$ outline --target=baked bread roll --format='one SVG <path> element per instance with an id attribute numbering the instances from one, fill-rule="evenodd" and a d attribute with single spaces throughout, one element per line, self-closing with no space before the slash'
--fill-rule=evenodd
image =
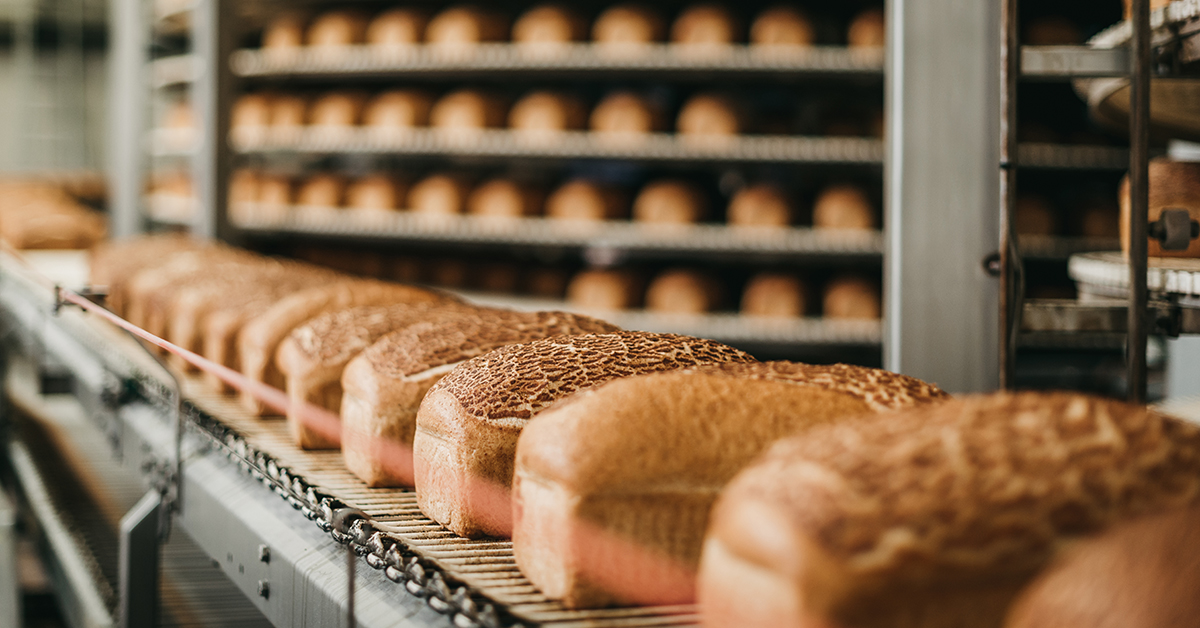
<path id="1" fill-rule="evenodd" d="M 429 94 L 418 90 L 401 89 L 382 92 L 369 100 L 364 107 L 362 117 L 363 125 L 373 129 L 387 131 L 406 130 L 427 125 L 433 100 Z"/>
<path id="2" fill-rule="evenodd" d="M 259 194 L 258 203 L 255 212 L 258 217 L 265 219 L 283 219 L 291 209 L 293 199 L 293 183 L 287 176 L 266 174 L 260 178 L 258 189 Z"/>
<path id="3" fill-rule="evenodd" d="M 807 310 L 807 286 L 799 279 L 791 275 L 772 273 L 761 273 L 751 278 L 744 291 L 741 303 L 741 314 L 751 316 L 776 317 L 803 317 Z"/>
<path id="4" fill-rule="evenodd" d="M 717 137 L 731 137 L 743 132 L 744 126 L 737 104 L 728 97 L 715 94 L 699 94 L 689 99 L 680 110 L 677 121 L 677 132 L 686 136 Z"/>
<path id="5" fill-rule="evenodd" d="M 875 282 L 856 276 L 840 276 L 832 279 L 826 284 L 823 297 L 823 317 L 833 319 L 880 319 L 882 310 L 879 286 Z"/>
<path id="6" fill-rule="evenodd" d="M 661 116 L 659 111 L 645 99 L 635 93 L 622 91 L 609 94 L 594 107 L 589 119 L 589 127 L 593 132 L 611 136 L 636 136 L 661 130 Z"/>
<path id="7" fill-rule="evenodd" d="M 320 127 L 332 127 L 343 128 L 357 125 L 361 119 L 361 115 L 366 96 L 362 92 L 342 91 L 325 93 L 314 101 L 309 110 L 309 125 Z"/>
<path id="8" fill-rule="evenodd" d="M 682 181 L 674 180 L 661 180 L 646 185 L 635 199 L 633 206 L 633 217 L 636 221 L 655 224 L 691 224 L 702 220 L 707 214 L 707 199 L 704 193 L 694 186 Z"/>
<path id="9" fill-rule="evenodd" d="M 1149 187 L 1148 220 L 1153 221 L 1159 220 L 1164 209 L 1186 209 L 1191 221 L 1200 221 L 1200 163 L 1175 161 L 1161 157 L 1150 160 L 1148 181 Z M 1121 211 L 1120 230 L 1123 251 L 1128 255 L 1129 247 L 1128 225 L 1131 206 L 1129 199 L 1129 184 L 1127 176 L 1122 179 L 1119 195 Z M 1151 257 L 1181 257 L 1200 258 L 1200 239 L 1192 239 L 1185 251 L 1165 251 L 1158 240 L 1150 238 L 1148 248 Z"/>
<path id="10" fill-rule="evenodd" d="M 511 512 L 506 503 L 500 509 L 474 488 L 480 484 L 505 488 L 511 486 L 517 439 L 523 427 L 551 404 L 576 391 L 624 376 L 727 362 L 751 362 L 754 358 L 736 349 L 711 341 L 670 334 L 620 332 L 616 333 L 565 336 L 507 346 L 462 363 L 431 388 L 419 407 L 414 445 L 414 465 L 417 502 L 423 513 L 461 536 L 508 535 L 511 529 Z"/>
<path id="11" fill-rule="evenodd" d="M 647 310 L 667 314 L 702 314 L 716 309 L 719 304 L 722 290 L 718 282 L 712 277 L 696 271 L 677 269 L 663 272 L 652 281 L 647 290 L 645 305 Z"/>
<path id="12" fill-rule="evenodd" d="M 592 27 L 592 40 L 604 50 L 611 52 L 626 50 L 634 52 L 644 45 L 662 41 L 665 35 L 665 22 L 659 14 L 647 6 L 634 4 L 621 4 L 607 8 L 596 19 Z"/>
<path id="13" fill-rule="evenodd" d="M 435 103 L 430 114 L 430 123 L 433 128 L 452 131 L 475 130 L 500 127 L 504 123 L 506 111 L 501 98 L 475 90 L 465 89 L 453 92 L 444 96 Z"/>
<path id="14" fill-rule="evenodd" d="M 815 366 L 786 362 L 728 364 L 628 377 L 582 391 L 546 410 L 526 427 L 518 444 L 513 493 L 514 513 L 513 551 L 521 571 L 548 597 L 559 599 L 570 608 L 623 604 L 675 604 L 693 601 L 695 580 L 672 572 L 675 566 L 691 572 L 698 565 L 710 511 L 723 486 L 775 440 L 824 423 L 867 413 L 893 410 L 949 398 L 935 386 L 886 371 L 845 365 Z M 640 549 L 632 557 L 619 546 L 604 547 L 603 539 L 618 539 Z M 664 561 L 652 567 L 636 560 L 645 551 Z M 606 575 L 620 573 L 631 577 L 614 580 Z"/>
<path id="15" fill-rule="evenodd" d="M 845 185 L 833 185 L 824 189 L 815 200 L 813 210 L 813 225 L 817 228 L 869 230 L 876 228 L 875 212 L 872 204 L 863 190 L 855 186 Z"/>
<path id="16" fill-rule="evenodd" d="M 543 193 L 534 186 L 523 184 L 505 178 L 496 178 L 482 184 L 472 191 L 467 200 L 467 212 L 473 215 L 501 218 L 513 218 L 534 216 L 540 213 L 544 197 Z"/>
<path id="17" fill-rule="evenodd" d="M 619 219 L 627 214 L 627 199 L 621 191 L 613 187 L 581 179 L 576 179 L 563 184 L 548 197 L 545 208 L 546 217 L 555 219 L 593 221 Z"/>
<path id="18" fill-rule="evenodd" d="M 770 184 L 758 184 L 744 187 L 735 194 L 727 209 L 727 224 L 738 226 L 773 227 L 788 227 L 794 219 L 794 206 L 788 196 L 777 186 Z"/>
<path id="19" fill-rule="evenodd" d="M 462 213 L 471 186 L 465 178 L 449 174 L 435 174 L 422 179 L 411 187 L 407 200 L 408 208 L 417 213 L 433 215 L 450 215 Z"/>
<path id="20" fill-rule="evenodd" d="M 427 22 L 427 15 L 422 11 L 409 7 L 397 7 L 382 12 L 371 21 L 366 30 L 365 36 L 366 44 L 388 48 L 400 48 L 415 45 L 421 43 Z"/>
<path id="21" fill-rule="evenodd" d="M 303 45 L 303 35 L 307 19 L 305 15 L 293 12 L 283 14 L 271 20 L 264 29 L 262 36 L 262 47 L 264 51 L 280 52 L 295 51 Z"/>
<path id="22" fill-rule="evenodd" d="M 724 47 L 732 44 L 739 39 L 737 21 L 725 7 L 717 4 L 707 3 L 689 7 L 679 14 L 671 28 L 670 38 L 672 43 L 693 47 Z"/>
<path id="23" fill-rule="evenodd" d="M 508 33 L 506 20 L 498 14 L 484 9 L 478 6 L 457 6 L 445 10 L 438 14 L 429 22 L 425 34 L 426 43 L 442 50 L 459 50 L 468 49 L 480 43 L 487 42 L 502 41 Z"/>
<path id="24" fill-rule="evenodd" d="M 1080 232 L 1084 237 L 1095 238 L 1119 238 L 1121 229 L 1120 224 L 1120 211 L 1118 207 L 1112 206 L 1105 203 L 1089 206 L 1084 210 L 1080 219 Z"/>
<path id="25" fill-rule="evenodd" d="M 848 28 L 847 35 L 847 44 L 853 48 L 882 48 L 886 42 L 886 27 L 883 9 L 873 8 L 860 12 L 852 21 Z"/>
<path id="26" fill-rule="evenodd" d="M 334 208 L 341 207 L 345 191 L 345 179 L 340 175 L 329 173 L 318 173 L 311 176 L 302 183 L 296 195 L 296 204 L 301 206 Z"/>
<path id="27" fill-rule="evenodd" d="M 373 174 L 358 179 L 347 187 L 345 197 L 347 207 L 358 209 L 391 211 L 402 209 L 407 189 L 403 181 L 392 175 L 386 174 Z"/>
<path id="28" fill-rule="evenodd" d="M 726 487 L 712 514 L 697 585 L 704 626 L 838 625 L 847 627 L 954 626 L 999 627 L 1016 592 L 1046 564 L 1057 548 L 1124 518 L 1192 502 L 1200 491 L 1200 433 L 1197 428 L 1139 407 L 1078 394 L 1022 393 L 973 397 L 816 427 L 779 443 Z M 746 605 L 747 594 L 760 602 Z"/>
<path id="29" fill-rule="evenodd" d="M 363 43 L 367 26 L 367 17 L 358 10 L 339 9 L 326 12 L 320 15 L 310 24 L 306 33 L 306 42 L 308 46 L 319 48 L 334 48 Z"/>
<path id="30" fill-rule="evenodd" d="M 1095 538 L 1081 542 L 1042 574 L 1020 597 L 1010 610 L 1004 624 L 1005 628 L 1150 628 L 1162 626 L 1186 625 L 1200 615 L 1200 597 L 1195 596 L 1195 584 L 1200 581 L 1200 508 L 1191 507 L 1123 523 Z"/>
<path id="31" fill-rule="evenodd" d="M 304 449 L 336 449 L 340 447 L 340 428 L 335 432 L 310 423 L 303 418 L 302 404 L 309 403 L 336 413 L 340 410 L 342 398 L 341 380 L 343 371 L 349 361 L 385 334 L 422 321 L 435 321 L 447 310 L 462 310 L 470 306 L 450 301 L 425 301 L 381 306 L 366 306 L 333 311 L 318 316 L 295 328 L 279 346 L 275 362 L 285 378 L 290 405 L 287 417 L 290 430 L 296 445 Z"/>
<path id="32" fill-rule="evenodd" d="M 589 310 L 621 310 L 637 308 L 641 302 L 642 282 L 638 276 L 630 271 L 593 269 L 580 272 L 571 280 L 567 287 L 566 294 L 567 301 L 574 307 Z"/>
<path id="33" fill-rule="evenodd" d="M 550 336 L 613 332 L 619 330 L 614 326 L 588 317 L 558 312 L 527 313 L 488 309 L 443 316 L 435 321 L 419 323 L 384 336 L 348 364 L 342 377 L 343 454 L 347 468 L 369 486 L 409 486 L 412 482 L 411 460 L 397 460 L 388 454 L 388 448 L 377 443 L 393 443 L 411 449 L 416 428 L 417 411 L 426 392 L 444 375 L 466 360 L 506 345 L 529 342 Z"/>
<path id="34" fill-rule="evenodd" d="M 239 96 L 232 107 L 230 115 L 230 126 L 235 131 L 260 131 L 270 126 L 272 105 L 270 95 L 262 93 L 252 93 Z"/>
<path id="35" fill-rule="evenodd" d="M 304 97 L 293 94 L 284 94 L 274 97 L 271 103 L 270 124 L 273 131 L 292 131 L 300 129 L 307 121 L 308 102 Z"/>
<path id="36" fill-rule="evenodd" d="M 285 378 L 274 361 L 278 347 L 293 329 L 311 319 L 327 312 L 360 306 L 406 303 L 429 303 L 450 300 L 450 296 L 410 286 L 377 281 L 348 279 L 343 282 L 303 290 L 282 299 L 248 322 L 238 333 L 236 361 L 240 363 L 242 372 L 247 378 L 281 389 L 285 387 Z M 256 398 L 243 393 L 241 400 L 243 406 L 257 416 L 268 411 Z"/>
<path id="37" fill-rule="evenodd" d="M 1015 227 L 1018 234 L 1027 235 L 1053 235 L 1057 230 L 1056 212 L 1044 197 L 1026 195 L 1018 198 L 1015 204 Z"/>
<path id="38" fill-rule="evenodd" d="M 815 42 L 815 35 L 813 27 L 807 15 L 803 11 L 791 6 L 781 5 L 766 9 L 756 17 L 750 28 L 750 43 L 755 46 L 784 48 L 812 46 Z"/>
<path id="39" fill-rule="evenodd" d="M 572 95 L 548 91 L 535 91 L 518 100 L 509 112 L 508 124 L 511 129 L 524 135 L 549 135 L 557 132 L 582 129 L 587 119 L 587 110 L 580 99 Z"/>
<path id="40" fill-rule="evenodd" d="M 587 24 L 579 15 L 560 5 L 546 4 L 534 7 L 523 14 L 515 23 L 512 30 L 512 42 L 525 45 L 557 47 L 559 45 L 583 40 L 587 30 Z"/>

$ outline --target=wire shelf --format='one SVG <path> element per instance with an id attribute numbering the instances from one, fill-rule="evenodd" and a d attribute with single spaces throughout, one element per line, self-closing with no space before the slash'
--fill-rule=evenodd
<path id="1" fill-rule="evenodd" d="M 1073 254 L 1097 251 L 1105 251 L 1119 248 L 1120 244 L 1118 238 L 1068 237 L 1033 235 L 1020 235 L 1018 239 L 1022 257 L 1033 259 L 1067 260 Z"/>

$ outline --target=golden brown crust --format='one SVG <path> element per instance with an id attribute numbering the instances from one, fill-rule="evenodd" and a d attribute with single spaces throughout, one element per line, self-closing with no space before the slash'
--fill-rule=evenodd
<path id="1" fill-rule="evenodd" d="M 177 234 L 143 236 L 126 240 L 105 242 L 92 249 L 90 256 L 90 280 L 93 286 L 108 286 L 107 306 L 118 314 L 122 314 L 125 304 L 124 290 L 130 279 L 143 268 L 163 263 L 171 254 L 197 248 L 202 245 L 192 238 Z"/>
<path id="2" fill-rule="evenodd" d="M 756 17 L 750 29 L 750 44 L 757 46 L 811 46 L 815 40 L 814 30 L 808 16 L 803 12 L 792 6 L 782 5 L 766 9 Z"/>
<path id="3" fill-rule="evenodd" d="M 560 5 L 547 4 L 534 7 L 523 14 L 514 24 L 512 30 L 512 39 L 515 43 L 540 45 L 569 43 L 583 39 L 587 31 L 587 24 L 579 15 Z"/>

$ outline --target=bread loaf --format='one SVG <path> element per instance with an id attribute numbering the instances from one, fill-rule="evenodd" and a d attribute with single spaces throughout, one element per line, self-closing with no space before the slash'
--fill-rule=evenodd
<path id="1" fill-rule="evenodd" d="M 641 303 L 641 279 L 631 271 L 594 269 L 580 272 L 571 281 L 567 287 L 567 301 L 574 307 L 590 310 L 621 310 L 635 308 Z"/>
<path id="2" fill-rule="evenodd" d="M 731 99 L 722 95 L 712 94 L 699 94 L 689 99 L 681 109 L 677 121 L 677 132 L 682 135 L 697 137 L 731 137 L 743 132 L 744 125 L 738 105 Z"/>
<path id="3" fill-rule="evenodd" d="M 826 285 L 823 298 L 823 317 L 833 319 L 877 319 L 881 317 L 882 308 L 878 285 L 874 282 L 861 277 L 849 275 L 832 278 Z"/>
<path id="4" fill-rule="evenodd" d="M 506 20 L 497 14 L 477 6 L 456 6 L 445 10 L 438 14 L 429 22 L 425 34 L 426 43 L 445 51 L 459 51 L 470 48 L 480 43 L 498 41 L 504 39 L 508 33 Z"/>
<path id="5" fill-rule="evenodd" d="M 633 218 L 640 222 L 660 224 L 691 224 L 703 219 L 707 213 L 707 200 L 703 192 L 694 186 L 682 181 L 674 180 L 661 180 L 646 185 L 635 200 L 633 206 Z"/>
<path id="6" fill-rule="evenodd" d="M 555 219 L 592 221 L 618 219 L 627 215 L 627 199 L 621 191 L 613 187 L 581 179 L 576 179 L 563 184 L 547 198 L 545 209 L 546 217 Z"/>
<path id="7" fill-rule="evenodd" d="M 771 227 L 788 227 L 794 219 L 794 206 L 788 197 L 779 187 L 769 184 L 758 184 L 744 187 L 735 194 L 727 209 L 727 224 L 738 226 Z"/>
<path id="8" fill-rule="evenodd" d="M 1200 163 L 1175 161 L 1165 158 L 1155 158 L 1150 161 L 1148 182 L 1149 188 L 1148 221 L 1159 220 L 1164 209 L 1185 209 L 1191 221 L 1200 221 Z M 1119 195 L 1121 211 L 1120 224 L 1122 248 L 1128 255 L 1129 247 L 1128 225 L 1131 209 L 1128 176 L 1122 179 Z M 1150 238 L 1148 248 L 1151 257 L 1181 257 L 1200 258 L 1200 239 L 1192 239 L 1185 251 L 1165 251 L 1158 240 Z"/>
<path id="9" fill-rule="evenodd" d="M 751 278 L 744 291 L 741 303 L 741 314 L 751 316 L 776 317 L 801 317 L 806 313 L 807 307 L 806 294 L 808 289 L 801 280 L 791 275 L 772 273 L 761 273 Z"/>
<path id="10" fill-rule="evenodd" d="M 734 43 L 739 39 L 738 31 L 739 27 L 735 19 L 727 9 L 717 4 L 705 3 L 687 8 L 677 17 L 671 28 L 670 38 L 672 43 L 693 47 L 724 47 Z"/>
<path id="11" fill-rule="evenodd" d="M 402 209 L 407 189 L 403 181 L 392 175 L 380 173 L 361 177 L 348 186 L 345 194 L 346 204 L 349 208 L 386 211 Z"/>
<path id="12" fill-rule="evenodd" d="M 274 132 L 290 132 L 300 129 L 307 121 L 308 102 L 304 97 L 294 94 L 281 94 L 271 100 L 270 126 Z"/>
<path id="13" fill-rule="evenodd" d="M 886 27 L 883 10 L 878 8 L 872 8 L 860 12 L 852 21 L 848 28 L 847 35 L 848 45 L 853 48 L 882 48 L 886 42 Z"/>
<path id="14" fill-rule="evenodd" d="M 631 92 L 621 92 L 611 93 L 598 103 L 590 115 L 589 124 L 591 131 L 609 136 L 627 137 L 655 132 L 661 129 L 661 114 L 645 99 Z"/>
<path id="15" fill-rule="evenodd" d="M 319 207 L 336 208 L 342 206 L 345 190 L 345 179 L 340 175 L 329 173 L 315 173 L 302 183 L 296 195 L 296 204 L 308 207 Z"/>
<path id="16" fill-rule="evenodd" d="M 848 185 L 833 185 L 824 189 L 815 200 L 813 211 L 813 225 L 818 228 L 867 230 L 876 228 L 875 213 L 871 203 L 864 192 L 859 187 Z"/>
<path id="17" fill-rule="evenodd" d="M 698 595 L 705 626 L 839 625 L 849 628 L 916 626 L 1000 626 L 1011 600 L 1061 546 L 1125 518 L 1195 501 L 1200 489 L 1200 430 L 1140 407 L 1077 394 L 1021 393 L 974 397 L 818 427 L 777 444 L 726 488 L 712 514 L 698 581 Z M 751 593 L 759 604 L 744 603 Z"/>
<path id="18" fill-rule="evenodd" d="M 792 6 L 781 5 L 766 9 L 757 16 L 751 26 L 750 33 L 750 43 L 755 46 L 778 48 L 805 47 L 813 45 L 815 41 L 813 26 L 805 13 Z"/>
<path id="19" fill-rule="evenodd" d="M 462 363 L 429 390 L 418 411 L 414 455 L 417 502 L 424 513 L 460 536 L 508 535 L 511 513 L 506 507 L 497 511 L 481 503 L 473 484 L 483 482 L 506 488 L 511 485 L 517 438 L 525 424 L 555 401 L 573 392 L 617 378 L 644 373 L 726 362 L 748 362 L 754 359 L 743 352 L 715 342 L 670 334 L 618 333 L 565 336 L 507 346 Z"/>
<path id="20" fill-rule="evenodd" d="M 417 213 L 435 215 L 449 215 L 462 213 L 470 187 L 469 182 L 461 177 L 449 174 L 434 174 L 419 181 L 410 189 L 407 201 L 408 208 Z"/>
<path id="21" fill-rule="evenodd" d="M 1014 220 L 1017 233 L 1025 235 L 1053 235 L 1057 230 L 1057 223 L 1056 212 L 1046 199 L 1040 196 L 1024 195 L 1016 199 Z"/>
<path id="22" fill-rule="evenodd" d="M 428 389 L 461 362 L 505 345 L 528 342 L 556 335 L 615 332 L 619 328 L 591 318 L 558 312 L 527 313 L 488 309 L 442 316 L 436 321 L 419 323 L 384 336 L 348 364 L 342 376 L 343 453 L 347 468 L 370 486 L 405 486 L 412 481 L 412 469 L 387 458 L 387 449 L 374 443 L 381 441 L 412 447 L 418 407 Z"/>
<path id="23" fill-rule="evenodd" d="M 267 51 L 278 52 L 284 52 L 298 50 L 303 44 L 303 34 L 307 19 L 305 15 L 298 13 L 293 12 L 280 15 L 271 20 L 264 29 L 262 36 L 262 48 Z"/>
<path id="24" fill-rule="evenodd" d="M 127 286 L 130 280 L 143 269 L 161 264 L 170 256 L 203 246 L 200 242 L 184 235 L 171 233 L 145 235 L 123 240 L 101 242 L 89 252 L 89 281 L 92 286 L 108 288 L 105 304 L 114 313 L 125 317 L 128 304 Z"/>
<path id="25" fill-rule="evenodd" d="M 433 128 L 452 131 L 475 130 L 499 127 L 504 123 L 506 113 L 503 102 L 497 96 L 470 89 L 464 89 L 447 94 L 435 103 L 430 113 L 430 123 Z"/>
<path id="26" fill-rule="evenodd" d="M 382 12 L 371 21 L 365 33 L 366 44 L 387 48 L 401 48 L 418 44 L 422 41 L 427 22 L 427 15 L 422 11 L 409 7 L 397 7 Z"/>
<path id="27" fill-rule="evenodd" d="M 672 577 L 668 568 L 640 573 L 636 559 L 622 552 L 595 546 L 605 536 L 628 543 L 663 560 L 694 570 L 698 564 L 710 510 L 725 484 L 776 439 L 825 423 L 852 416 L 939 401 L 948 397 L 935 386 L 886 371 L 843 365 L 815 366 L 786 362 L 729 364 L 623 378 L 578 393 L 545 411 L 525 428 L 518 445 L 514 482 L 514 555 L 523 573 L 548 596 L 574 608 L 614 604 L 668 604 L 692 602 L 695 581 Z"/>
<path id="28" fill-rule="evenodd" d="M 535 46 L 554 46 L 582 40 L 586 34 L 587 24 L 579 15 L 560 5 L 546 4 L 529 9 L 515 23 L 512 30 L 512 39 L 514 43 Z"/>
<path id="29" fill-rule="evenodd" d="M 501 218 L 517 218 L 537 215 L 541 210 L 544 195 L 537 187 L 503 178 L 497 178 L 484 183 L 473 190 L 467 200 L 467 212 L 474 215 Z"/>
<path id="30" fill-rule="evenodd" d="M 359 11 L 346 9 L 339 9 L 326 12 L 320 15 L 310 24 L 306 33 L 306 42 L 308 46 L 319 48 L 334 48 L 363 43 L 367 26 L 367 17 Z"/>
<path id="31" fill-rule="evenodd" d="M 281 175 L 264 175 L 260 178 L 258 189 L 259 195 L 257 208 L 255 212 L 259 218 L 271 220 L 279 220 L 285 218 L 290 210 L 293 200 L 293 185 L 290 179 Z"/>
<path id="32" fill-rule="evenodd" d="M 1196 583 L 1200 581 L 1200 508 L 1193 506 L 1121 524 L 1099 536 L 1080 543 L 1043 573 L 1021 595 L 1008 614 L 1005 628 L 1147 628 L 1190 624 L 1200 613 L 1200 598 L 1195 595 Z"/>
<path id="33" fill-rule="evenodd" d="M 230 127 L 236 132 L 260 132 L 270 126 L 272 98 L 267 94 L 261 93 L 252 93 L 239 96 L 232 107 L 230 115 Z"/>
<path id="34" fill-rule="evenodd" d="M 525 96 L 514 105 L 509 113 L 508 123 L 511 129 L 525 136 L 534 136 L 551 135 L 556 132 L 582 129 L 587 119 L 587 111 L 582 101 L 575 96 L 549 91 L 536 91 Z"/>
<path id="35" fill-rule="evenodd" d="M 645 304 L 647 310 L 667 314 L 702 314 L 718 308 L 722 291 L 718 282 L 710 276 L 696 271 L 681 269 L 673 269 L 659 274 L 650 284 L 647 290 Z"/>
<path id="36" fill-rule="evenodd" d="M 328 127 L 343 128 L 355 126 L 360 122 L 364 102 L 366 101 L 366 95 L 360 92 L 350 91 L 336 91 L 324 94 L 317 98 L 312 104 L 309 110 L 309 124 L 318 127 Z"/>
<path id="37" fill-rule="evenodd" d="M 406 130 L 427 125 L 432 105 L 432 98 L 423 91 L 402 89 L 385 91 L 370 99 L 364 106 L 362 117 L 363 125 L 379 131 L 393 131 Z"/>
<path id="38" fill-rule="evenodd" d="M 290 430 L 297 445 L 304 449 L 336 449 L 340 447 L 340 433 L 330 433 L 319 429 L 305 421 L 301 405 L 307 403 L 335 412 L 340 410 L 342 399 L 341 375 L 349 361 L 385 334 L 422 321 L 436 321 L 445 311 L 467 309 L 465 305 L 449 301 L 425 301 L 381 306 L 365 306 L 326 312 L 295 328 L 279 346 L 275 362 L 284 376 L 291 406 L 287 417 Z"/>
<path id="39" fill-rule="evenodd" d="M 245 272 L 247 268 L 262 263 L 263 257 L 254 254 L 224 246 L 209 246 L 186 250 L 169 256 L 163 263 L 144 268 L 131 277 L 127 283 L 124 291 L 125 319 L 159 337 L 165 337 L 168 316 L 167 307 L 177 290 L 191 282 L 206 277 Z"/>
<path id="40" fill-rule="evenodd" d="M 239 168 L 230 173 L 227 201 L 231 209 L 239 205 L 257 203 L 260 198 L 260 190 L 261 180 L 259 171 L 252 168 Z"/>
<path id="41" fill-rule="evenodd" d="M 285 297 L 245 324 L 238 334 L 236 347 L 242 373 L 250 379 L 281 389 L 285 387 L 285 379 L 274 361 L 278 347 L 291 331 L 305 322 L 326 312 L 359 306 L 405 303 L 427 303 L 447 300 L 449 296 L 410 286 L 383 282 L 347 279 L 346 281 L 304 290 Z M 267 410 L 258 400 L 248 394 L 241 397 L 242 405 L 254 414 L 263 415 Z"/>
<path id="42" fill-rule="evenodd" d="M 592 28 L 592 40 L 604 50 L 610 52 L 628 51 L 635 52 L 644 45 L 662 41 L 665 35 L 665 23 L 660 15 L 647 6 L 634 4 L 620 4 L 605 9 L 596 19 Z"/>

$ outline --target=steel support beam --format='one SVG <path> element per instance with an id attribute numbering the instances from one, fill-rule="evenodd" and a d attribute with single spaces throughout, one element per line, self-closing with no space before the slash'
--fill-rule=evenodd
<path id="1" fill-rule="evenodd" d="M 116 238 L 125 238 L 143 231 L 142 194 L 144 189 L 145 169 L 143 143 L 147 132 L 148 92 L 144 71 L 148 57 L 147 25 L 144 10 L 148 3 L 137 0 L 111 0 L 109 6 L 109 121 L 107 138 L 110 194 L 109 203 L 111 219 L 110 230 Z"/>

